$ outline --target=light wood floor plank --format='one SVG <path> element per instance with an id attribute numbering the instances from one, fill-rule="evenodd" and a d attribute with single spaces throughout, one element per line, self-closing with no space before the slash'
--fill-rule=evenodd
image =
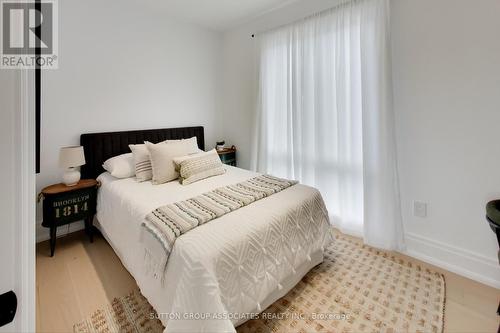
<path id="1" fill-rule="evenodd" d="M 37 294 L 36 326 L 38 332 L 71 332 L 73 324 L 81 321 L 91 313 L 111 302 L 113 298 L 125 295 L 137 287 L 136 282 L 123 266 L 111 247 L 101 236 L 96 236 L 91 245 L 83 232 L 79 232 L 57 240 L 56 252 L 54 257 L 50 259 L 48 242 L 37 244 L 37 282 L 36 286 Z M 496 312 L 500 296 L 500 291 L 409 257 L 398 254 L 400 256 L 443 273 L 446 279 L 447 295 L 445 318 L 445 332 L 496 332 L 500 322 Z"/>

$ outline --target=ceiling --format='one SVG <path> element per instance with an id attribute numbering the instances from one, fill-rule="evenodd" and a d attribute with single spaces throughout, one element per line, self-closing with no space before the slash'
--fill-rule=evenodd
<path id="1" fill-rule="evenodd" d="M 284 6 L 297 0 L 141 0 L 142 4 L 146 5 L 155 10 L 159 10 L 164 11 L 167 15 L 180 18 L 180 19 L 214 30 L 223 31 L 235 27 L 271 10 Z"/>

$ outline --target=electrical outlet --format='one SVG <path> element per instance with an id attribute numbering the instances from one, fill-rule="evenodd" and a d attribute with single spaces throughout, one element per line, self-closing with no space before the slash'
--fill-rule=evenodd
<path id="1" fill-rule="evenodd" d="M 427 203 L 418 201 L 414 201 L 413 210 L 413 212 L 414 216 L 422 218 L 426 218 L 427 216 Z"/>

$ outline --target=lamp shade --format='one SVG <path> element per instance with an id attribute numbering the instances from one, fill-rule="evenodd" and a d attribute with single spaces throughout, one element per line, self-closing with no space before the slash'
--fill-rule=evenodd
<path id="1" fill-rule="evenodd" d="M 86 164 L 85 160 L 84 151 L 82 146 L 73 146 L 69 147 L 64 147 L 60 149 L 59 159 L 59 163 L 60 167 L 65 168 L 77 167 Z"/>

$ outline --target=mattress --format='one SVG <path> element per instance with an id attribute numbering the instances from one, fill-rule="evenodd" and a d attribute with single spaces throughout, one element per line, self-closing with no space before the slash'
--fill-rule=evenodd
<path id="1" fill-rule="evenodd" d="M 234 332 L 236 326 L 253 317 L 285 294 L 313 267 L 322 262 L 324 249 L 331 239 L 328 215 L 320 193 L 313 188 L 299 184 L 223 216 L 198 227 L 181 236 L 176 240 L 165 270 L 159 270 L 164 252 L 158 241 L 141 225 L 146 215 L 160 206 L 187 199 L 222 186 L 233 184 L 255 177 L 256 173 L 226 165 L 227 173 L 185 186 L 176 181 L 154 186 L 149 182 L 138 183 L 134 178 L 116 179 L 108 173 L 101 174 L 97 179 L 102 183 L 98 192 L 97 215 L 97 225 L 124 265 L 135 279 L 143 294 L 158 313 L 158 317 L 166 327 L 165 332 Z"/>

